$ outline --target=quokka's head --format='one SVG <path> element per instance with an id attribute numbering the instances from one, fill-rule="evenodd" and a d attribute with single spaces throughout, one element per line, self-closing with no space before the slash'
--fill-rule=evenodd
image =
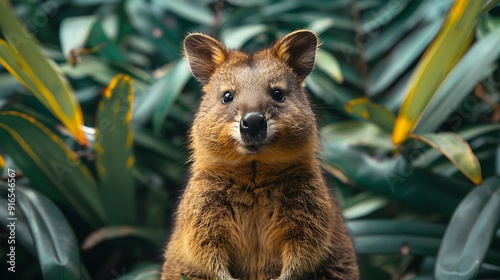
<path id="1" fill-rule="evenodd" d="M 289 162 L 316 153 L 317 147 L 317 131 L 315 119 L 305 91 L 304 80 L 313 69 L 318 45 L 318 39 L 315 33 L 307 30 L 298 30 L 287 35 L 272 46 L 259 52 L 252 54 L 227 49 L 224 45 L 212 37 L 197 33 L 188 35 L 184 42 L 184 51 L 193 75 L 203 84 L 204 94 L 191 131 L 191 143 L 195 158 L 203 157 L 205 162 L 232 164 L 245 163 L 252 161 L 271 163 Z"/>

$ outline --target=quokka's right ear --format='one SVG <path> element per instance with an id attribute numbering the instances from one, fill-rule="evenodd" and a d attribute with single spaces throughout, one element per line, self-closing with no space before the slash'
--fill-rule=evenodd
<path id="1" fill-rule="evenodd" d="M 195 78 L 204 84 L 208 83 L 211 76 L 219 65 L 228 58 L 229 53 L 222 43 L 211 37 L 200 33 L 192 33 L 187 36 L 184 41 L 184 54 L 188 61 L 191 71 Z"/>

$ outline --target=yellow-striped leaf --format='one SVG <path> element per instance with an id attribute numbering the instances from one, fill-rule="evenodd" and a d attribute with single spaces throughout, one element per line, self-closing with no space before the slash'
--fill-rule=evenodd
<path id="1" fill-rule="evenodd" d="M 83 118 L 81 110 L 72 89 L 67 81 L 60 75 L 56 65 L 51 61 L 44 57 L 40 50 L 39 45 L 36 39 L 20 21 L 14 14 L 12 8 L 7 0 L 0 0 L 0 9 L 2 12 L 0 19 L 0 27 L 11 45 L 11 48 L 7 47 L 5 41 L 1 40 L 2 50 L 0 54 L 0 63 L 33 93 L 61 122 L 82 146 L 87 146 L 87 141 L 81 128 L 83 124 Z"/>
<path id="2" fill-rule="evenodd" d="M 412 134 L 411 137 L 421 141 L 429 145 L 440 152 L 445 156 L 468 178 L 475 184 L 478 185 L 482 183 L 481 165 L 467 142 L 465 141 L 457 134 L 449 132 L 443 132 L 445 133 L 418 135 Z"/>
<path id="3" fill-rule="evenodd" d="M 96 227 L 106 223 L 107 217 L 99 197 L 95 181 L 88 168 L 81 162 L 76 153 L 69 149 L 59 137 L 33 117 L 16 111 L 5 111 L 0 113 L 0 146 L 13 160 L 16 165 L 30 180 L 33 187 L 58 202 L 68 204 L 85 220 L 90 224 Z"/>
<path id="4" fill-rule="evenodd" d="M 135 219 L 135 197 L 134 178 L 131 170 L 135 161 L 132 148 L 133 142 L 133 136 L 130 124 L 132 116 L 132 104 L 133 96 L 132 79 L 128 76 L 119 74 L 113 78 L 109 86 L 104 92 L 102 99 L 98 106 L 96 130 L 97 134 L 95 149 L 97 153 L 97 159 L 96 161 L 99 178 L 99 191 L 111 224 L 120 225 L 130 225 L 134 223 Z M 119 204 L 115 204 L 118 200 Z"/>
<path id="5" fill-rule="evenodd" d="M 469 45 L 472 39 L 476 21 L 484 2 L 481 0 L 456 0 L 438 34 L 426 51 L 417 66 L 406 88 L 406 98 L 402 104 L 401 108 L 394 127 L 392 139 L 395 144 L 401 144 L 411 133 L 417 124 L 425 109 L 443 80 L 463 54 Z"/>
<path id="6" fill-rule="evenodd" d="M 2 155 L 0 153 L 0 173 L 1 175 L 5 167 L 5 161 Z"/>
<path id="7" fill-rule="evenodd" d="M 349 101 L 345 106 L 345 110 L 352 115 L 368 120 L 384 129 L 386 131 L 390 133 L 394 127 L 395 117 L 394 113 L 387 108 L 379 104 L 373 103 L 366 98 L 359 98 Z"/>

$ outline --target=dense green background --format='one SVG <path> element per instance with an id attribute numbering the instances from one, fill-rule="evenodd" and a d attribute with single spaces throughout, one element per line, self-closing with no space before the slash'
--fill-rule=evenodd
<path id="1" fill-rule="evenodd" d="M 186 178 L 187 160 L 186 137 L 200 93 L 200 84 L 193 79 L 182 56 L 181 43 L 186 33 L 197 31 L 215 36 L 230 47 L 253 51 L 267 46 L 290 31 L 306 27 L 318 33 L 322 42 L 316 68 L 306 81 L 320 125 L 325 173 L 340 200 L 358 251 L 363 279 L 500 279 L 500 190 L 499 105 L 500 7 L 491 8 L 499 1 L 485 1 L 476 25 L 472 25 L 474 42 L 439 89 L 426 92 L 436 97 L 415 131 L 418 135 L 397 146 L 392 145 L 391 134 L 395 117 L 405 96 L 405 87 L 421 56 L 438 32 L 453 2 L 449 0 L 288 0 L 189 0 L 184 1 L 110 0 L 12 0 L 14 8 L 1 11 L 0 27 L 5 40 L 15 24 L 6 15 L 17 15 L 39 41 L 43 55 L 57 63 L 57 68 L 69 81 L 83 113 L 89 148 L 83 147 L 61 130 L 61 122 L 54 108 L 46 105 L 32 90 L 28 90 L 4 69 L 0 67 L 0 154 L 5 160 L 0 192 L 0 224 L 6 225 L 8 167 L 16 171 L 16 214 L 18 218 L 16 234 L 16 273 L 14 277 L 2 268 L 2 279 L 91 279 L 156 279 L 175 203 Z M 57 78 L 42 68 L 26 79 L 40 78 L 66 110 L 78 115 L 79 111 L 64 103 L 63 91 L 54 90 Z M 0 262 L 6 262 L 8 230 L 2 227 L 0 234 Z M 33 69 L 42 64 L 36 53 L 17 50 Z M 12 45 L 22 48 L 36 42 L 26 33 Z M 465 175 L 469 172 L 483 178 L 482 187 L 476 187 Z M 472 165 L 476 157 L 480 161 L 481 171 Z M 420 140 L 439 148 L 446 157 Z M 9 54 L 2 50 L 0 57 L 5 61 Z M 119 74 L 114 84 L 105 92 L 112 79 Z M 416 77 L 420 83 L 427 83 L 424 77 Z M 126 139 L 133 133 L 133 145 Z M 442 44 L 454 44 L 454 39 Z M 132 120 L 128 118 L 133 106 Z M 133 157 L 134 164 L 126 164 Z"/>

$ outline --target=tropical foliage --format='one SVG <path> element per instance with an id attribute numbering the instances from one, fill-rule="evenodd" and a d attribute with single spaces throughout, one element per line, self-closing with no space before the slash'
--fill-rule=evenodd
<path id="1" fill-rule="evenodd" d="M 20 0 L 14 1 L 0 0 L 0 37 L 0 162 L 0 218 L 16 217 L 16 279 L 157 279 L 164 245 L 176 200 L 182 188 L 188 166 L 185 140 L 200 94 L 200 86 L 192 77 L 182 56 L 181 43 L 187 32 L 200 31 L 217 37 L 230 47 L 254 52 L 294 29 L 307 28 L 319 33 L 322 43 L 315 70 L 306 80 L 319 120 L 325 174 L 342 205 L 359 257 L 363 279 L 500 279 L 500 68 L 500 8 L 495 0 L 343 0 L 333 1 L 221 0 L 151 1 L 141 0 Z M 10 249 L 5 245 L 11 229 L 4 227 L 1 234 L 0 259 L 5 262 Z M 10 193 L 15 193 L 15 209 L 8 209 Z M 11 279 L 13 273 L 6 270 L 0 273 Z"/>

